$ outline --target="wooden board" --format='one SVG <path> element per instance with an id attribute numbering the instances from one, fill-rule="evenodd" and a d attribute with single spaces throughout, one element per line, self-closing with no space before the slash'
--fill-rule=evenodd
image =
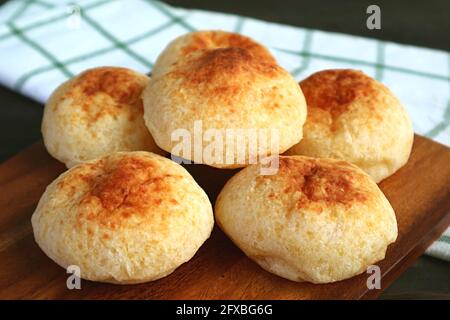
<path id="1" fill-rule="evenodd" d="M 47 185 L 66 168 L 48 155 L 41 141 L 0 166 L 0 299 L 24 298 L 29 299 L 244 299 L 347 299 L 376 298 L 383 290 L 368 290 L 366 284 L 368 273 L 338 283 L 323 285 L 295 283 L 270 274 L 251 261 L 216 228 L 212 235 L 191 261 L 183 265 L 168 277 L 154 282 L 138 285 L 120 286 L 82 281 L 82 290 L 67 290 L 66 285 L 67 274 L 41 251 L 33 240 L 30 218 L 38 200 Z M 399 229 L 398 241 L 389 247 L 386 258 L 378 264 L 382 271 L 381 285 L 384 289 L 405 270 L 450 223 L 450 149 L 422 137 L 416 136 L 412 156 L 407 165 L 394 175 L 381 183 L 381 187 L 396 211 Z M 213 200 L 224 183 L 234 172 L 214 169 L 198 165 L 188 165 L 187 167 Z"/>

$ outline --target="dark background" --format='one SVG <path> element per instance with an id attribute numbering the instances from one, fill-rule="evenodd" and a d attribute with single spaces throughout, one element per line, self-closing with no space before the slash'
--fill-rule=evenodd
<path id="1" fill-rule="evenodd" d="M 405 0 L 389 0 L 377 1 L 355 0 L 267 0 L 251 1 L 222 0 L 212 1 L 190 0 L 170 0 L 165 2 L 177 6 L 238 14 L 270 21 L 310 28 L 358 35 L 408 44 L 430 47 L 450 51 L 450 0 L 409 1 Z M 42 113 L 42 105 L 0 86 L 0 136 L 1 142 L 0 161 L 3 161 L 39 139 L 40 139 L 40 124 Z M 450 298 L 450 263 L 423 256 L 383 294 L 382 298 Z M 366 8 L 371 4 L 378 4 L 381 9 L 382 30 L 367 30 L 366 25 Z M 0 0 L 0 4 L 7 1 Z"/>

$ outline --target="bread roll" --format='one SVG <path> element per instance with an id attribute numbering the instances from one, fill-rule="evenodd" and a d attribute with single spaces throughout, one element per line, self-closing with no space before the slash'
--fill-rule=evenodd
<path id="1" fill-rule="evenodd" d="M 287 279 L 294 281 L 306 281 L 314 283 L 327 283 L 346 279 L 365 272 L 368 266 L 384 259 L 387 246 L 395 241 L 397 234 L 397 225 L 394 211 L 386 198 L 372 179 L 358 167 L 340 160 L 311 158 L 300 156 L 281 156 L 279 160 L 279 169 L 276 175 L 260 175 L 260 165 L 252 165 L 242 170 L 229 180 L 217 198 L 215 209 L 216 221 L 221 228 L 244 253 L 266 270 Z"/>
<path id="2" fill-rule="evenodd" d="M 220 168 L 234 168 L 246 166 L 255 158 L 260 159 L 269 155 L 284 152 L 302 139 L 302 127 L 306 117 L 306 103 L 301 90 L 290 74 L 270 59 L 263 59 L 252 50 L 238 47 L 197 50 L 184 56 L 171 65 L 168 72 L 154 76 L 143 92 L 145 122 L 158 146 L 164 150 L 181 157 Z M 213 159 L 202 159 L 209 142 L 204 136 L 199 160 L 195 156 L 193 151 L 189 150 L 188 154 L 182 154 L 177 147 L 180 142 L 173 137 L 174 133 L 184 130 L 189 133 L 191 146 L 194 150 L 196 132 L 195 125 L 200 122 L 203 134 L 211 130 L 218 134 L 211 140 L 221 140 L 223 148 L 217 152 L 220 156 Z M 238 142 L 238 129 L 248 133 L 251 129 L 261 139 L 257 141 L 249 134 L 241 135 L 243 143 Z M 227 130 L 234 130 L 234 147 L 226 141 Z M 239 152 L 246 154 L 244 161 L 240 161 Z M 225 156 L 228 150 L 230 157 Z M 270 147 L 264 149 L 264 144 Z"/>
<path id="3" fill-rule="evenodd" d="M 214 223 L 211 205 L 206 194 L 183 167 L 170 160 L 152 153 L 144 152 L 119 152 L 94 161 L 80 164 L 66 171 L 47 187 L 31 219 L 35 240 L 41 248 L 51 259 L 64 268 L 74 264 L 81 268 L 81 277 L 88 280 L 121 284 L 141 283 L 161 278 L 173 272 L 177 267 L 191 259 L 202 244 L 210 235 Z"/>
<path id="4" fill-rule="evenodd" d="M 308 117 L 303 128 L 304 138 L 286 153 L 292 155 L 304 155 L 313 157 L 334 158 L 346 160 L 358 166 L 368 173 L 377 183 L 391 175 L 407 162 L 412 148 L 414 134 L 411 122 L 404 108 L 399 101 L 387 87 L 366 75 L 359 70 L 327 70 L 318 72 L 301 81 L 300 85 L 307 101 L 308 111 Z"/>
<path id="5" fill-rule="evenodd" d="M 42 132 L 45 145 L 49 153 L 68 167 L 79 163 L 98 158 L 117 151 L 133 151 L 144 150 L 163 154 L 162 150 L 157 147 L 144 123 L 141 94 L 150 79 L 145 75 L 125 68 L 109 67 L 101 67 L 88 70 L 62 84 L 53 93 L 45 106 L 42 124 Z"/>

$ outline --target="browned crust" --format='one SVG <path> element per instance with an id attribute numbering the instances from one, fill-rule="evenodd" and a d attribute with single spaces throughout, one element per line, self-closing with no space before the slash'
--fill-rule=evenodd
<path id="1" fill-rule="evenodd" d="M 141 95 L 146 83 L 144 76 L 140 77 L 135 73 L 125 68 L 111 67 L 100 67 L 85 71 L 74 79 L 67 91 L 60 97 L 60 101 L 70 98 L 74 100 L 72 104 L 76 105 L 89 117 L 90 121 L 94 122 L 104 116 L 108 115 L 113 117 L 122 112 L 129 111 L 130 115 L 139 114 L 143 114 L 143 105 Z M 100 103 L 103 107 L 99 110 L 92 106 L 98 106 Z M 59 104 L 55 104 L 56 109 Z"/>
<path id="2" fill-rule="evenodd" d="M 306 99 L 308 108 L 318 108 L 326 111 L 330 113 L 333 119 L 338 117 L 348 111 L 350 105 L 355 101 L 359 99 L 374 96 L 378 94 L 382 86 L 378 84 L 375 80 L 366 75 L 362 71 L 347 69 L 337 69 L 333 70 L 326 70 L 315 73 L 299 83 Z M 369 104 L 366 106 L 376 108 L 375 104 Z"/>
<path id="3" fill-rule="evenodd" d="M 357 187 L 368 179 L 363 172 L 359 172 L 353 166 L 343 161 L 326 162 L 329 160 L 300 157 L 280 157 L 279 162 L 279 170 L 276 179 L 280 179 L 285 187 L 281 192 L 285 194 L 291 194 L 299 192 L 300 196 L 296 204 L 296 208 L 308 207 L 312 204 L 337 205 L 349 206 L 355 203 L 359 203 L 367 201 L 371 195 L 365 190 Z M 274 193 L 269 193 L 267 197 L 271 200 L 275 199 L 279 196 Z M 271 179 L 271 176 L 260 176 L 259 179 Z"/>
<path id="4" fill-rule="evenodd" d="M 240 92 L 245 90 L 245 88 L 251 86 L 253 81 L 259 77 L 274 78 L 278 76 L 282 72 L 280 67 L 275 63 L 260 59 L 250 51 L 242 48 L 232 47 L 234 48 L 222 48 L 211 50 L 201 51 L 188 57 L 186 61 L 175 66 L 174 70 L 169 74 L 174 78 L 183 80 L 186 88 L 195 88 L 202 85 L 202 90 L 198 91 L 204 95 L 229 95 L 234 96 Z M 246 78 L 241 82 L 234 80 L 244 77 Z"/>
<path id="5" fill-rule="evenodd" d="M 172 186 L 176 179 L 181 179 L 181 176 L 164 173 L 154 160 L 129 156 L 124 156 L 117 159 L 106 158 L 91 164 L 84 164 L 80 167 L 74 168 L 73 172 L 58 183 L 57 187 L 59 191 L 68 194 L 74 194 L 76 186 L 83 185 L 83 190 L 89 190 L 81 198 L 78 206 L 77 225 L 80 226 L 87 222 L 112 228 L 117 228 L 125 221 L 137 216 L 142 218 L 152 214 L 152 208 L 168 204 L 172 205 L 177 204 L 177 200 L 171 197 L 173 193 Z"/>
<path id="6" fill-rule="evenodd" d="M 268 50 L 248 37 L 235 33 L 212 31 L 207 31 L 203 32 L 199 32 L 193 33 L 188 46 L 184 47 L 180 52 L 184 55 L 188 55 L 195 51 L 214 48 L 228 48 L 232 47 L 245 49 L 249 51 L 254 55 L 271 63 L 275 63 L 275 60 Z"/>

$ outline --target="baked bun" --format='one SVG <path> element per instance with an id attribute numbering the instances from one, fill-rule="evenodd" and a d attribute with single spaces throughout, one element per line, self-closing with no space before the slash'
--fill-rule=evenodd
<path id="1" fill-rule="evenodd" d="M 152 69 L 152 76 L 157 76 L 167 72 L 174 63 L 195 51 L 204 50 L 210 50 L 222 48 L 228 48 L 233 47 L 242 48 L 250 51 L 261 59 L 266 60 L 275 64 L 275 59 L 266 47 L 256 42 L 249 37 L 234 33 L 215 30 L 217 31 L 199 31 L 191 32 L 176 38 L 167 46 L 159 56 Z"/>
<path id="2" fill-rule="evenodd" d="M 88 280 L 121 284 L 141 283 L 162 278 L 193 257 L 197 250 L 210 235 L 214 224 L 211 204 L 207 196 L 185 169 L 171 160 L 149 152 L 119 152 L 95 161 L 83 163 L 68 170 L 49 185 L 40 200 L 31 220 L 36 241 L 41 248 L 51 259 L 64 268 L 73 265 L 80 266 L 81 277 Z"/>
<path id="3" fill-rule="evenodd" d="M 387 87 L 358 70 L 342 70 L 327 70 L 318 72 L 303 80 L 300 84 L 308 105 L 308 118 L 303 128 L 304 136 L 301 142 L 289 150 L 287 154 L 294 155 L 304 155 L 313 157 L 336 158 L 348 161 L 358 166 L 368 173 L 377 182 L 391 175 L 407 162 L 412 148 L 414 134 L 411 122 L 404 108 L 399 101 Z"/>
<path id="4" fill-rule="evenodd" d="M 141 95 L 142 91 L 149 80 L 147 76 L 129 69 L 113 67 L 101 67 L 88 70 L 59 86 L 53 93 L 45 106 L 42 124 L 42 132 L 45 145 L 48 151 L 52 156 L 70 167 L 78 163 L 98 158 L 117 151 L 133 151 L 142 150 L 163 153 L 154 142 L 143 121 L 143 109 Z"/>
<path id="5" fill-rule="evenodd" d="M 384 258 L 387 246 L 397 238 L 397 226 L 395 214 L 389 202 L 372 179 L 358 167 L 341 160 L 312 158 L 300 156 L 281 156 L 279 160 L 279 169 L 276 175 L 259 175 L 259 165 L 249 166 L 230 179 L 218 196 L 215 207 L 216 221 L 223 231 L 253 260 L 266 270 L 282 277 L 295 281 L 306 281 L 314 283 L 327 283 L 342 280 L 365 272 L 367 267 Z"/>
<path id="6" fill-rule="evenodd" d="M 236 168 L 252 163 L 252 159 L 259 159 L 271 154 L 277 154 L 285 151 L 302 139 L 302 127 L 306 117 L 306 102 L 299 86 L 289 73 L 272 61 L 262 59 L 251 50 L 237 47 L 196 50 L 179 60 L 171 66 L 168 72 L 154 76 L 143 92 L 145 122 L 158 146 L 174 155 L 219 168 Z M 209 142 L 203 136 L 203 149 L 198 159 L 191 150 L 183 154 L 179 149 L 180 141 L 173 138 L 182 130 L 190 135 L 190 145 L 194 148 L 196 132 L 196 123 L 200 125 L 203 133 L 214 129 L 214 139 L 224 143 L 221 156 L 208 159 L 202 158 Z M 229 145 L 226 140 L 227 130 L 233 130 L 232 139 L 236 146 Z M 252 129 L 262 141 L 256 142 L 248 133 Z M 241 136 L 243 143 L 238 142 L 238 129 L 246 133 Z M 245 153 L 245 159 L 241 162 L 238 155 Z M 263 148 L 263 142 L 271 148 Z M 272 143 L 278 136 L 278 143 Z M 253 148 L 257 144 L 262 148 Z"/>

